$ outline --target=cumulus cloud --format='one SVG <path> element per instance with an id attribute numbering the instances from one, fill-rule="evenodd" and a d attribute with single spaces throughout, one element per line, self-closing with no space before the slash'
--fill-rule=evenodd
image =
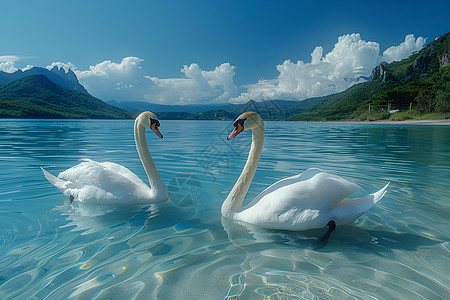
<path id="1" fill-rule="evenodd" d="M 0 71 L 6 72 L 8 73 L 12 73 L 18 70 L 19 69 L 15 67 L 15 61 L 18 61 L 20 58 L 18 56 L 6 55 L 4 56 L 0 56 Z"/>
<path id="2" fill-rule="evenodd" d="M 203 71 L 197 64 L 185 65 L 180 71 L 185 74 L 185 78 L 177 78 L 161 79 L 154 77 L 146 77 L 151 81 L 152 91 L 145 96 L 146 101 L 161 103 L 189 104 L 196 103 L 221 103 L 226 102 L 231 98 L 237 96 L 237 88 L 233 80 L 235 74 L 234 67 L 228 63 L 224 63 L 210 71 Z"/>
<path id="3" fill-rule="evenodd" d="M 13 61 L 9 61 L 1 62 L 1 59 L 0 61 L 0 71 L 2 71 L 8 73 L 12 73 L 17 71 L 19 69 L 15 67 L 15 63 Z"/>
<path id="4" fill-rule="evenodd" d="M 58 62 L 53 62 L 52 64 L 46 67 L 48 70 L 52 70 L 55 66 L 59 69 L 64 69 L 67 73 L 70 68 L 73 72 L 74 71 L 77 69 L 75 65 L 70 62 L 66 63 Z"/>
<path id="5" fill-rule="evenodd" d="M 419 37 L 415 39 L 413 34 L 410 34 L 405 37 L 405 41 L 398 46 L 393 46 L 387 49 L 383 53 L 382 60 L 389 63 L 393 61 L 397 61 L 406 58 L 414 52 L 418 51 L 422 49 L 426 42 L 427 41 L 423 37 Z"/>
<path id="6" fill-rule="evenodd" d="M 119 63 L 108 60 L 89 67 L 89 69 L 84 71 L 78 70 L 74 71 L 82 85 L 93 95 L 103 100 L 109 100 L 114 99 L 119 101 L 132 100 L 142 101 L 145 93 L 146 84 L 147 85 L 144 72 L 140 64 L 143 60 L 136 57 L 126 57 Z"/>
<path id="7" fill-rule="evenodd" d="M 387 48 L 381 57 L 379 43 L 366 41 L 361 38 L 360 34 L 355 33 L 341 36 L 330 53 L 323 56 L 323 47 L 317 46 L 311 54 L 311 62 L 307 63 L 302 61 L 292 62 L 288 59 L 276 67 L 279 73 L 278 78 L 271 80 L 262 80 L 255 84 L 246 85 L 247 91 L 238 97 L 231 99 L 232 102 L 245 102 L 251 99 L 256 100 L 280 99 L 291 100 L 295 99 L 302 100 L 307 98 L 323 96 L 343 91 L 355 84 L 366 81 L 371 74 L 372 69 L 382 61 L 391 61 L 403 59 L 424 46 L 425 40 L 421 37 L 415 39 L 413 35 L 408 35 L 400 45 Z"/>
<path id="8" fill-rule="evenodd" d="M 24 58 L 31 58 L 29 57 L 23 57 L 12 55 L 3 55 L 5 56 L 0 56 L 0 71 L 2 71 L 8 73 L 13 73 L 20 69 L 16 67 L 15 63 L 23 59 Z M 33 68 L 33 66 L 31 65 L 28 65 L 20 70 L 24 71 Z"/>
<path id="9" fill-rule="evenodd" d="M 222 64 L 211 71 L 203 71 L 197 64 L 185 65 L 181 70 L 185 77 L 177 78 L 167 78 L 163 79 L 145 74 L 141 64 L 143 60 L 136 57 L 126 57 L 119 63 L 112 62 L 108 60 L 91 67 L 85 71 L 75 71 L 80 81 L 91 94 L 104 100 L 114 99 L 120 101 L 131 100 L 158 103 L 183 104 L 225 102 L 231 98 L 237 96 L 237 88 L 234 83 L 233 78 L 235 74 L 234 67 L 227 63 Z"/>
<path id="10" fill-rule="evenodd" d="M 2 71 L 8 73 L 13 73 L 19 70 L 15 65 L 15 62 L 9 61 L 5 62 L 0 62 L 0 71 Z M 20 70 L 25 71 L 30 69 L 34 67 L 33 65 L 28 65 Z"/>

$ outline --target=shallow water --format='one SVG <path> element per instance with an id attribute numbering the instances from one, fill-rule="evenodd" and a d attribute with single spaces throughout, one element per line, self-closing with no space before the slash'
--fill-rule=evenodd
<path id="1" fill-rule="evenodd" d="M 171 198 L 167 204 L 132 209 L 91 207 L 73 204 L 46 181 L 39 167 L 43 166 L 54 175 L 76 163 L 82 158 L 120 163 L 147 180 L 134 147 L 133 121 L 83 120 L 0 120 L 0 299 L 217 299 L 240 297 L 247 299 L 282 298 L 319 299 L 449 299 L 450 173 L 450 127 L 444 127 L 266 122 L 266 140 L 257 173 L 246 199 L 251 199 L 270 184 L 282 178 L 300 173 L 310 167 L 318 167 L 358 183 L 369 192 L 374 192 L 390 181 L 389 191 L 381 201 L 352 224 L 338 227 L 325 247 L 316 250 L 314 243 L 327 229 L 302 232 L 270 231 L 221 219 L 220 206 L 242 170 L 249 149 L 250 133 L 243 133 L 227 143 L 226 138 L 231 129 L 231 121 L 161 121 L 162 140 L 147 132 L 151 153 L 163 180 L 168 184 Z"/>

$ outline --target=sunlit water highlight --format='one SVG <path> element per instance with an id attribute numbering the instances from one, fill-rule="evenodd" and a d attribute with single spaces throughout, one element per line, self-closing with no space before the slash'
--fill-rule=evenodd
<path id="1" fill-rule="evenodd" d="M 150 150 L 162 178 L 168 184 L 171 199 L 168 204 L 130 209 L 89 207 L 73 204 L 46 181 L 40 170 L 40 165 L 55 174 L 76 164 L 81 157 L 101 161 L 112 161 L 125 166 L 147 181 L 134 146 L 133 121 L 81 120 L 0 120 L 0 299 L 218 299 L 240 297 L 244 299 L 285 298 L 296 299 L 449 299 L 450 173 L 450 127 L 443 127 L 266 122 L 266 140 L 257 173 L 246 199 L 251 199 L 271 183 L 315 166 L 358 183 L 369 192 L 376 191 L 390 181 L 392 185 L 383 200 L 352 224 L 336 228 L 325 248 L 315 249 L 313 244 L 327 229 L 302 232 L 270 231 L 221 219 L 220 206 L 242 170 L 249 148 L 250 134 L 244 133 L 227 143 L 226 138 L 232 123 L 217 121 L 161 121 L 162 141 L 152 134 L 147 134 Z"/>

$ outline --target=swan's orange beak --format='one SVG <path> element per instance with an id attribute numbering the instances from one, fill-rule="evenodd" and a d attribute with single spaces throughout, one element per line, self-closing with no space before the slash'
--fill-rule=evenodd
<path id="1" fill-rule="evenodd" d="M 150 126 L 150 127 L 153 132 L 159 137 L 160 137 L 162 140 L 163 136 L 159 130 L 156 123 L 155 123 Z"/>
<path id="2" fill-rule="evenodd" d="M 240 123 L 237 123 L 235 127 L 234 128 L 234 129 L 227 138 L 227 140 L 229 140 L 236 136 L 241 132 L 244 130 L 243 124 L 242 126 Z"/>

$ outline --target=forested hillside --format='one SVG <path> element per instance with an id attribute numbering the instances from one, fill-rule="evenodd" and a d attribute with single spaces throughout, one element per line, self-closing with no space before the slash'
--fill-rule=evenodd
<path id="1" fill-rule="evenodd" d="M 448 117 L 450 110 L 450 32 L 432 42 L 419 52 L 412 55 L 406 59 L 388 64 L 382 63 L 372 71 L 372 81 L 356 85 L 341 93 L 324 97 L 302 113 L 291 116 L 289 120 L 323 120 L 358 119 L 387 118 L 391 115 L 388 111 L 400 111 L 396 114 L 404 117 L 430 114 L 435 113 L 443 117 Z"/>
<path id="2" fill-rule="evenodd" d="M 0 117 L 3 118 L 131 118 L 134 116 L 129 112 L 107 104 L 100 100 L 87 94 L 60 86 L 52 82 L 45 75 L 35 75 L 19 79 L 0 86 Z"/>

